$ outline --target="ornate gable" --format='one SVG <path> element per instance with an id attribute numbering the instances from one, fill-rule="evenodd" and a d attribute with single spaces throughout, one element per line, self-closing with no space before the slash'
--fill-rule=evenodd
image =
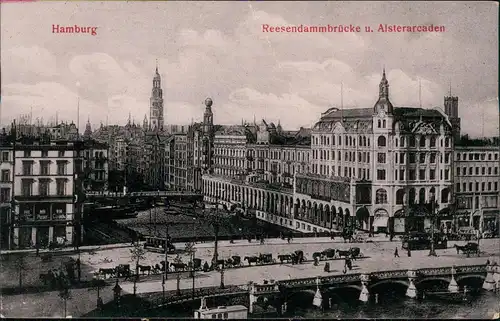
<path id="1" fill-rule="evenodd" d="M 431 125 L 433 124 L 420 122 L 415 124 L 411 124 L 409 125 L 413 125 L 412 130 L 413 133 L 422 135 L 426 135 L 439 134 L 439 132 Z"/>

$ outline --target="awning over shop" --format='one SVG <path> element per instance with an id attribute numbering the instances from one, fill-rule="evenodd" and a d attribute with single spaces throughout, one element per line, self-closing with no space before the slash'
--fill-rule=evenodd
<path id="1" fill-rule="evenodd" d="M 388 217 L 386 216 L 379 216 L 374 218 L 373 226 L 376 227 L 387 227 L 388 225 Z"/>

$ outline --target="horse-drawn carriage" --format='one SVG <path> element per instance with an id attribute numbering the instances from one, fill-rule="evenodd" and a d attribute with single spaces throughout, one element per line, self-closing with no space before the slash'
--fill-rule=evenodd
<path id="1" fill-rule="evenodd" d="M 456 244 L 454 246 L 456 249 L 458 255 L 460 252 L 460 251 L 468 256 L 469 258 L 470 254 L 477 254 L 478 256 L 480 255 L 479 244 L 477 243 L 472 242 L 468 242 L 466 245 L 462 246 L 460 246 Z"/>

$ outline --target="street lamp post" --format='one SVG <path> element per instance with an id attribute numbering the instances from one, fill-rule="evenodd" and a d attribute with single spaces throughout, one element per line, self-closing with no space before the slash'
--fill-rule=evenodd
<path id="1" fill-rule="evenodd" d="M 195 246 L 196 242 L 194 241 L 196 233 L 196 218 L 193 218 L 193 237 L 192 256 L 192 298 L 194 301 L 195 295 L 195 252 Z"/>
<path id="2" fill-rule="evenodd" d="M 224 279 L 224 263 L 221 267 L 220 272 L 220 288 L 223 289 L 225 288 Z"/>
<path id="3" fill-rule="evenodd" d="M 217 263 L 218 257 L 218 242 L 219 222 L 219 204 L 220 194 L 225 191 L 223 190 L 225 189 L 220 189 L 219 192 L 216 197 L 216 211 L 214 219 L 213 217 L 214 231 L 214 247 L 213 266 L 215 267 Z"/>
<path id="4" fill-rule="evenodd" d="M 437 257 L 437 255 L 435 249 L 434 231 L 435 229 L 435 194 L 433 193 L 431 193 L 431 218 L 431 248 L 428 256 L 433 256 Z"/>
<path id="5" fill-rule="evenodd" d="M 168 259 L 169 241 L 169 230 L 168 219 L 166 218 L 166 231 L 165 250 L 165 271 L 164 276 L 165 274 L 165 280 L 169 279 L 168 278 L 168 272 L 169 266 Z"/>

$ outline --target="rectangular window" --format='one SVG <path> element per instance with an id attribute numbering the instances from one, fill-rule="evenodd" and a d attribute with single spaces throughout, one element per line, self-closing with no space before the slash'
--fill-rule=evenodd
<path id="1" fill-rule="evenodd" d="M 48 196 L 49 194 L 49 181 L 45 179 L 40 179 L 39 182 L 39 195 L 42 196 Z"/>
<path id="2" fill-rule="evenodd" d="M 409 171 L 409 180 L 416 180 L 416 174 L 415 169 L 414 171 L 413 169 Z"/>
<path id="3" fill-rule="evenodd" d="M 41 155 L 41 157 L 48 157 L 48 150 L 42 150 Z"/>
<path id="4" fill-rule="evenodd" d="M 378 169 L 377 172 L 377 180 L 386 180 L 386 171 L 382 169 Z"/>
<path id="5" fill-rule="evenodd" d="M 426 157 L 425 153 L 420 153 L 419 158 L 420 156 L 419 162 L 421 163 L 425 163 L 425 159 Z"/>
<path id="6" fill-rule="evenodd" d="M 400 169 L 399 172 L 399 179 L 401 180 L 405 180 L 404 174 L 405 176 L 405 171 L 404 169 Z"/>
<path id="7" fill-rule="evenodd" d="M 23 171 L 23 175 L 32 175 L 32 164 L 34 164 L 30 161 L 23 161 L 22 164 Z"/>
<path id="8" fill-rule="evenodd" d="M 462 186 L 463 192 L 466 192 L 466 188 L 467 184 L 466 183 L 462 183 Z"/>
<path id="9" fill-rule="evenodd" d="M 1 181 L 4 182 L 9 182 L 10 180 L 10 170 L 2 170 L 1 173 Z"/>
<path id="10" fill-rule="evenodd" d="M 400 160 L 399 163 L 401 164 L 405 164 L 405 153 L 400 153 L 399 156 Z"/>
<path id="11" fill-rule="evenodd" d="M 430 156 L 430 163 L 432 164 L 436 163 L 436 155 L 435 153 L 431 153 Z"/>
<path id="12" fill-rule="evenodd" d="M 449 171 L 447 168 L 445 171 L 445 180 L 449 180 Z"/>
<path id="13" fill-rule="evenodd" d="M 31 151 L 29 150 L 25 150 L 24 153 L 24 157 L 30 157 L 31 155 Z"/>
<path id="14" fill-rule="evenodd" d="M 11 198 L 10 192 L 10 188 L 1 188 L 0 191 L 0 203 L 5 203 L 10 202 Z"/>
<path id="15" fill-rule="evenodd" d="M 456 183 L 456 192 L 460 192 L 460 183 Z"/>
<path id="16" fill-rule="evenodd" d="M 66 195 L 66 180 L 64 179 L 57 179 L 56 184 L 56 192 L 58 196 L 62 196 Z"/>
<path id="17" fill-rule="evenodd" d="M 425 177 L 425 169 L 420 169 L 419 172 L 419 180 L 423 180 L 427 179 Z"/>
<path id="18" fill-rule="evenodd" d="M 58 161 L 57 164 L 57 175 L 66 175 L 66 163 L 64 162 Z"/>
<path id="19" fill-rule="evenodd" d="M 30 196 L 32 195 L 32 191 L 33 181 L 30 179 L 23 179 L 22 178 L 21 183 L 22 196 Z"/>
<path id="20" fill-rule="evenodd" d="M 412 164 L 416 162 L 416 157 L 415 153 L 410 153 L 409 156 L 409 163 Z"/>
<path id="21" fill-rule="evenodd" d="M 2 161 L 4 162 L 8 162 L 9 160 L 9 152 L 2 152 Z"/>
<path id="22" fill-rule="evenodd" d="M 50 175 L 49 166 L 50 161 L 40 161 L 40 175 Z"/>
<path id="23" fill-rule="evenodd" d="M 383 164 L 387 163 L 386 162 L 386 153 L 378 153 L 377 156 L 377 162 Z"/>

